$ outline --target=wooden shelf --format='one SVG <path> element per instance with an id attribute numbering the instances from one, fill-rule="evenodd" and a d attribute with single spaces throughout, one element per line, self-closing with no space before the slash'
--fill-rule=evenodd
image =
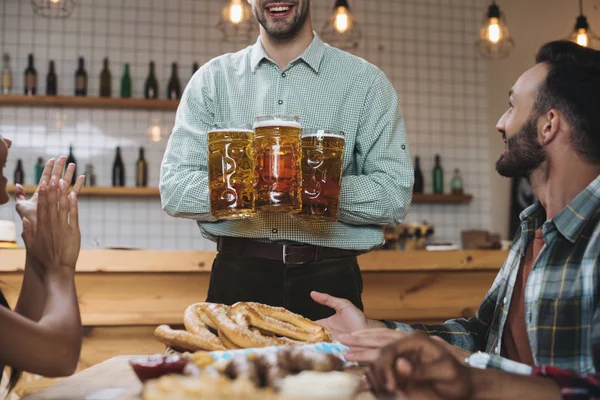
<path id="1" fill-rule="evenodd" d="M 109 197 L 158 197 L 160 193 L 158 188 L 154 187 L 141 188 L 133 187 L 83 187 L 79 195 L 80 196 Z M 36 189 L 36 185 L 25 185 L 24 188 L 27 194 L 33 194 Z M 14 185 L 9 185 L 7 188 L 10 194 L 14 192 Z"/>
<path id="2" fill-rule="evenodd" d="M 62 107 L 85 108 L 110 109 L 147 110 L 159 110 L 168 111 L 177 109 L 179 101 L 172 101 L 168 100 L 131 98 L 105 97 L 62 96 L 34 96 L 16 95 L 13 94 L 9 95 L 0 95 L 0 106 L 20 106 L 43 107 Z"/>
<path id="3" fill-rule="evenodd" d="M 440 194 L 413 194 L 413 203 L 416 204 L 468 204 L 472 201 L 473 197 L 472 195 L 462 195 Z"/>

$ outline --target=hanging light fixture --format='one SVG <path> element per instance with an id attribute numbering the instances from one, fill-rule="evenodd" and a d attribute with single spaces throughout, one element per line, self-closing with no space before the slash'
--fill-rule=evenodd
<path id="1" fill-rule="evenodd" d="M 35 14 L 45 17 L 50 18 L 64 18 L 68 17 L 72 14 L 75 9 L 76 5 L 76 0 L 31 0 L 32 8 Z"/>
<path id="2" fill-rule="evenodd" d="M 501 59 L 507 57 L 514 46 L 514 41 L 510 35 L 505 16 L 494 0 L 492 0 L 484 19 L 479 30 L 479 39 L 477 43 L 477 50 L 482 56 L 488 59 Z"/>
<path id="3" fill-rule="evenodd" d="M 570 35 L 569 40 L 580 45 L 580 46 L 587 47 L 598 48 L 598 43 L 599 39 L 593 33 L 590 28 L 588 21 L 586 17 L 583 13 L 583 1 L 579 0 L 579 6 L 580 14 L 577 18 L 573 33 Z"/>
<path id="4" fill-rule="evenodd" d="M 255 34 L 256 25 L 254 22 L 252 14 L 252 9 L 246 0 L 227 0 L 227 4 L 223 7 L 220 20 L 218 26 L 226 40 L 240 40 L 247 41 L 254 38 Z"/>
<path id="5" fill-rule="evenodd" d="M 359 41 L 361 37 L 361 33 L 352 14 L 347 0 L 336 0 L 332 13 L 325 24 L 321 33 L 322 39 L 331 45 L 342 49 L 349 50 L 358 47 Z"/>

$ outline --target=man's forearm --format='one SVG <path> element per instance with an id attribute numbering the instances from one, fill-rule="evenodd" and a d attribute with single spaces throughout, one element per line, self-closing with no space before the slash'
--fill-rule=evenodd
<path id="1" fill-rule="evenodd" d="M 482 370 L 473 368 L 471 372 L 472 381 L 474 390 L 472 400 L 521 400 L 525 399 L 530 400 L 560 400 L 562 397 L 558 386 L 552 379 L 531 376 L 527 376 L 511 374 L 506 372 L 492 369 Z"/>
<path id="2" fill-rule="evenodd" d="M 26 256 L 25 268 L 23 280 L 18 300 L 15 309 L 16 312 L 36 322 L 40 320 L 45 306 L 46 290 L 42 268 L 34 263 L 36 263 L 32 257 Z"/>

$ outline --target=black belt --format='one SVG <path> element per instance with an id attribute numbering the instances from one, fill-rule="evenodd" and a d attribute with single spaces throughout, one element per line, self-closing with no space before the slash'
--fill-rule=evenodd
<path id="1" fill-rule="evenodd" d="M 221 253 L 268 259 L 282 262 L 285 264 L 301 264 L 337 258 L 356 256 L 364 252 L 361 251 L 340 249 L 303 244 L 283 244 L 263 242 L 245 238 L 225 237 L 219 237 L 217 241 L 217 250 Z"/>

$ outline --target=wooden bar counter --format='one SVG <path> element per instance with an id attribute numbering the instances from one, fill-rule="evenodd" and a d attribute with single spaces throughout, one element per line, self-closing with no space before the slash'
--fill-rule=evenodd
<path id="1" fill-rule="evenodd" d="M 97 250 L 82 250 L 77 267 L 76 281 L 85 335 L 78 371 L 118 355 L 149 354 L 163 352 L 163 346 L 153 338 L 153 329 L 160 324 L 181 325 L 184 309 L 190 304 L 205 300 L 211 267 L 216 252 L 206 251 Z M 392 319 L 407 322 L 438 322 L 451 318 L 473 316 L 507 256 L 507 252 L 476 250 L 437 252 L 418 251 L 408 252 L 382 250 L 365 254 L 359 257 L 364 283 L 363 300 L 368 317 Z M 0 285 L 10 304 L 14 307 L 21 285 L 25 254 L 23 249 L 1 249 L 0 254 Z"/>

